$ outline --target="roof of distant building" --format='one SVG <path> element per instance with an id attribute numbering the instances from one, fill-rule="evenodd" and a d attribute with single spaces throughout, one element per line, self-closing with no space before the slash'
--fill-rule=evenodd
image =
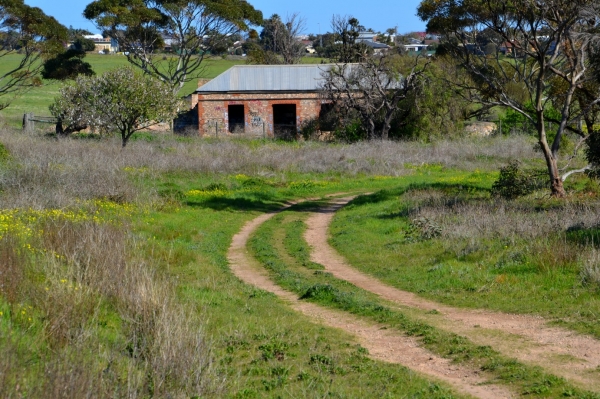
<path id="1" fill-rule="evenodd" d="M 308 92 L 318 90 L 323 79 L 322 74 L 331 68 L 333 64 L 316 64 L 312 65 L 236 65 L 197 89 L 197 93 L 224 92 L 252 92 L 275 91 L 292 91 L 290 92 L 303 91 Z"/>
<path id="2" fill-rule="evenodd" d="M 365 40 L 365 41 L 360 42 L 371 48 L 376 49 L 388 49 L 391 47 L 387 45 L 386 44 L 377 42 L 369 41 Z"/>

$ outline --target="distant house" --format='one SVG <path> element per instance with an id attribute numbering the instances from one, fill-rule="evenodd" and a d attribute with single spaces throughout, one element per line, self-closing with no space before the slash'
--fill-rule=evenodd
<path id="1" fill-rule="evenodd" d="M 405 50 L 410 53 L 411 52 L 419 52 L 426 51 L 428 46 L 427 44 L 406 44 L 408 45 L 404 45 Z"/>
<path id="2" fill-rule="evenodd" d="M 373 42 L 377 41 L 377 34 L 373 32 L 367 31 L 369 32 L 365 31 L 363 32 L 359 32 L 359 34 L 356 40 L 358 42 L 369 41 Z"/>
<path id="3" fill-rule="evenodd" d="M 383 43 L 377 42 L 377 34 L 373 32 L 359 32 L 359 36 L 356 40 L 357 43 L 362 43 L 373 50 L 375 54 L 380 54 L 388 51 L 391 47 Z"/>
<path id="4" fill-rule="evenodd" d="M 93 41 L 95 45 L 95 50 L 93 51 L 100 52 L 108 52 L 113 53 L 118 51 L 118 44 L 116 40 L 109 37 L 104 37 L 98 33 L 94 35 L 84 35 L 84 38 L 89 39 Z"/>
<path id="5" fill-rule="evenodd" d="M 370 41 L 363 41 L 362 43 L 373 50 L 375 54 L 379 54 L 383 53 L 387 51 L 391 48 L 390 46 L 383 43 L 376 42 Z"/>
<path id="6" fill-rule="evenodd" d="M 195 93 L 193 103 L 197 103 L 198 127 L 201 135 L 234 135 L 240 133 L 270 137 L 294 137 L 303 123 L 319 117 L 323 103 L 319 94 L 323 72 L 330 69 L 332 65 L 236 65 L 214 79 L 200 86 Z"/>

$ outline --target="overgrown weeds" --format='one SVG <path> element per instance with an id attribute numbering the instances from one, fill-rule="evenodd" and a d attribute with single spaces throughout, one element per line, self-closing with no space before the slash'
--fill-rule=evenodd
<path id="1" fill-rule="evenodd" d="M 134 242 L 123 224 L 73 221 L 50 218 L 37 223 L 33 220 L 31 226 L 36 233 L 28 240 L 6 233 L 0 241 L 0 253 L 3 259 L 2 275 L 11 275 L 10 279 L 3 278 L 2 297 L 7 301 L 0 317 L 0 332 L 4 339 L 0 349 L 6 360 L 2 368 L 6 370 L 4 391 L 15 395 L 21 388 L 39 398 L 124 397 L 176 397 L 214 393 L 220 384 L 211 371 L 211 348 L 206 339 L 197 315 L 177 302 L 171 284 L 158 273 L 156 267 L 135 255 L 136 251 L 144 251 L 141 243 Z M 27 332 L 37 344 L 26 349 L 22 348 L 19 336 Z M 32 357 L 38 358 L 26 372 L 20 358 L 26 359 Z"/>
<path id="2" fill-rule="evenodd" d="M 0 139 L 16 163 L 0 169 L 1 204 L 4 208 L 33 207 L 38 209 L 50 207 L 60 208 L 73 205 L 76 199 L 83 200 L 105 198 L 127 203 L 149 197 L 137 182 L 142 178 L 164 173 L 195 173 L 228 174 L 244 173 L 251 175 L 273 176 L 282 173 L 326 173 L 330 174 L 399 176 L 413 173 L 413 165 L 439 164 L 450 168 L 494 170 L 511 158 L 530 158 L 534 157 L 526 138 L 517 137 L 476 140 L 441 141 L 430 145 L 414 142 L 366 142 L 349 145 L 330 145 L 319 143 L 295 143 L 287 144 L 238 140 L 217 141 L 156 135 L 154 141 L 133 141 L 127 149 L 122 151 L 117 143 L 108 139 L 96 141 L 69 139 L 58 140 L 14 133 L 8 130 L 0 130 Z"/>

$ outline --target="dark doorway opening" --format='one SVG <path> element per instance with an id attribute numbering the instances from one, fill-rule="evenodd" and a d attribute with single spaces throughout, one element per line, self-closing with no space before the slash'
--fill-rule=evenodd
<path id="1" fill-rule="evenodd" d="M 338 122 L 338 113 L 334 112 L 334 105 L 330 103 L 326 103 L 321 105 L 319 116 L 319 130 L 324 131 L 331 131 L 335 130 L 336 125 Z"/>
<path id="2" fill-rule="evenodd" d="M 297 133 L 296 122 L 296 104 L 277 104 L 273 106 L 274 135 L 278 138 L 289 139 L 294 139 Z"/>
<path id="3" fill-rule="evenodd" d="M 229 125 L 229 133 L 244 133 L 245 123 L 244 105 L 228 105 Z"/>

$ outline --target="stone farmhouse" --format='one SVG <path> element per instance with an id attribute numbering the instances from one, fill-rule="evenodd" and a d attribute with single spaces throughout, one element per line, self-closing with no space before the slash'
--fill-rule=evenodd
<path id="1" fill-rule="evenodd" d="M 323 72 L 329 70 L 331 65 L 320 65 L 239 65 L 231 68 L 214 79 L 200 86 L 196 91 L 192 101 L 197 104 L 198 126 L 200 135 L 211 136 L 244 134 L 268 137 L 294 137 L 303 123 L 319 117 L 321 110 L 327 106 L 319 94 Z"/>

